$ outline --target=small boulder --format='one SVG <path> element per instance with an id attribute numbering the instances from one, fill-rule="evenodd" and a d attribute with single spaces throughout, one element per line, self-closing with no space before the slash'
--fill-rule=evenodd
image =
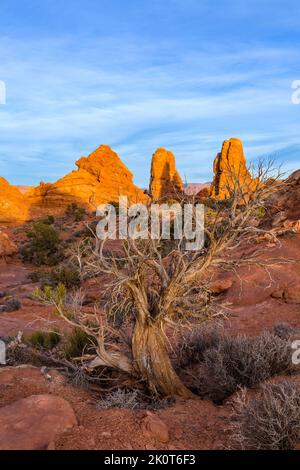
<path id="1" fill-rule="evenodd" d="M 224 279 L 218 279 L 212 282 L 209 286 L 209 288 L 210 292 L 217 295 L 225 292 L 231 288 L 233 284 L 233 283 L 232 279 L 226 278 L 222 278 Z"/>
<path id="2" fill-rule="evenodd" d="M 300 220 L 293 221 L 289 220 L 287 220 L 283 223 L 283 227 L 290 230 L 294 231 L 296 233 L 300 233 Z"/>
<path id="3" fill-rule="evenodd" d="M 13 241 L 10 240 L 9 236 L 5 233 L 1 231 L 0 232 L 0 257 L 12 256 L 18 253 L 18 249 L 16 245 Z"/>
<path id="4" fill-rule="evenodd" d="M 295 304 L 300 304 L 300 285 L 294 285 L 296 286 L 291 286 L 285 289 L 284 295 L 284 299 L 286 303 Z"/>
<path id="5" fill-rule="evenodd" d="M 77 425 L 77 421 L 73 410 L 70 404 L 65 400 L 59 397 L 50 395 L 33 395 L 27 398 L 22 399 L 0 409 L 0 450 L 43 450 L 49 448 L 57 435 Z"/>
<path id="6" fill-rule="evenodd" d="M 149 412 L 142 424 L 143 433 L 144 433 L 146 437 L 154 439 L 162 443 L 167 443 L 170 439 L 169 435 L 169 431 L 167 425 L 157 416 Z"/>

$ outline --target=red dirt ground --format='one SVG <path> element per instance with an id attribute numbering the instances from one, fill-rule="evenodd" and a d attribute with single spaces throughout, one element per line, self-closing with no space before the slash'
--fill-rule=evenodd
<path id="1" fill-rule="evenodd" d="M 13 403 L 19 399 L 38 394 L 52 394 L 62 397 L 70 403 L 74 409 L 79 425 L 57 436 L 48 448 L 65 449 L 218 449 L 229 447 L 229 417 L 232 411 L 230 404 L 219 406 L 202 399 L 178 400 L 171 407 L 154 412 L 166 425 L 169 431 L 169 439 L 167 443 L 163 443 L 145 432 L 143 423 L 149 412 L 141 410 L 136 411 L 117 409 L 98 410 L 95 405 L 100 396 L 66 384 L 58 371 L 50 370 L 48 379 L 40 368 L 1 368 L 0 369 L 0 407 Z M 300 328 L 300 233 L 290 238 L 281 238 L 281 246 L 263 245 L 259 259 L 281 258 L 281 262 L 276 261 L 268 269 L 256 266 L 239 268 L 237 272 L 223 273 L 220 279 L 228 278 L 232 279 L 232 286 L 228 290 L 217 297 L 218 304 L 224 308 L 227 314 L 226 326 L 232 334 L 256 335 L 263 330 L 268 329 L 279 323 L 286 323 Z M 34 269 L 29 265 L 24 265 L 17 257 L 0 261 L 0 291 L 5 290 L 15 295 L 22 303 L 21 310 L 10 313 L 0 313 L 0 337 L 12 336 L 19 331 L 29 331 L 43 328 L 53 330 L 56 326 L 62 327 L 60 320 L 52 314 L 51 310 L 30 299 L 29 295 L 35 286 L 28 279 L 28 274 Z M 85 287 L 91 297 L 96 296 L 99 287 L 104 281 L 93 280 L 86 283 Z M 10 228 L 9 233 L 13 240 L 19 243 L 23 235 Z"/>

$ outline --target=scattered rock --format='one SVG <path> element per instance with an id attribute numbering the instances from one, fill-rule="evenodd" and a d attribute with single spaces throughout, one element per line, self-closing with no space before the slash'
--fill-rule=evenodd
<path id="1" fill-rule="evenodd" d="M 199 202 L 205 202 L 206 199 L 210 197 L 211 193 L 211 189 L 210 186 L 209 186 L 202 189 L 197 193 L 196 198 Z"/>
<path id="2" fill-rule="evenodd" d="M 279 289 L 275 290 L 275 291 L 271 293 L 271 297 L 277 299 L 283 299 L 284 295 L 284 290 L 282 289 Z"/>
<path id="3" fill-rule="evenodd" d="M 271 293 L 271 297 L 277 299 L 281 299 L 287 303 L 290 304 L 300 304 L 300 285 L 293 285 L 285 288 L 277 289 L 273 292 Z"/>
<path id="4" fill-rule="evenodd" d="M 296 233 L 300 233 L 300 220 L 293 221 L 289 220 L 285 220 L 284 224 L 283 222 L 283 227 L 290 230 L 294 231 Z"/>
<path id="5" fill-rule="evenodd" d="M 60 397 L 48 395 L 34 395 L 27 398 L 19 400 L 10 405 L 0 408 L 0 450 L 41 450 L 46 449 L 51 446 L 55 436 L 76 425 L 77 421 L 73 410 L 69 403 Z"/>
<path id="6" fill-rule="evenodd" d="M 15 243 L 11 240 L 7 234 L 1 231 L 0 232 L 0 257 L 12 256 L 18 253 L 18 248 Z M 0 212 L 0 218 L 2 217 Z M 1 200 L 0 203 L 1 205 Z"/>
<path id="7" fill-rule="evenodd" d="M 231 288 L 233 283 L 232 279 L 226 278 L 222 278 L 224 279 L 218 279 L 214 281 L 209 285 L 209 289 L 211 293 L 216 294 L 216 295 L 225 292 Z"/>
<path id="8" fill-rule="evenodd" d="M 284 299 L 286 303 L 300 304 L 300 285 L 295 285 L 297 286 L 292 286 L 285 289 L 284 294 Z"/>
<path id="9" fill-rule="evenodd" d="M 142 424 L 142 428 L 145 435 L 158 441 L 162 443 L 167 443 L 170 439 L 169 435 L 169 431 L 167 425 L 157 416 L 153 414 L 148 413 Z"/>
<path id="10" fill-rule="evenodd" d="M 285 181 L 280 183 L 278 189 L 268 198 L 267 205 L 268 209 L 272 216 L 273 220 L 272 225 L 277 226 L 282 224 L 286 228 L 294 228 L 299 234 L 300 228 L 300 170 L 297 170 L 288 177 Z"/>
<path id="11" fill-rule="evenodd" d="M 51 441 L 47 447 L 47 450 L 56 450 L 55 443 L 54 441 Z"/>

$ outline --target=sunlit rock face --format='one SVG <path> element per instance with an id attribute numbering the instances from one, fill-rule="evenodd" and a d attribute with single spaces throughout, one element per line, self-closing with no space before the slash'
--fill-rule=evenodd
<path id="1" fill-rule="evenodd" d="M 8 181 L 1 177 L 0 178 L 0 222 L 22 222 L 27 220 L 28 216 L 28 205 L 22 193 L 14 186 L 10 185 Z"/>
<path id="2" fill-rule="evenodd" d="M 246 161 L 243 149 L 242 141 L 236 138 L 232 138 L 223 142 L 222 150 L 217 155 L 214 161 L 214 179 L 211 188 L 211 196 L 222 200 L 228 198 L 233 190 L 238 186 L 244 189 L 245 192 L 253 190 L 255 186 L 255 182 L 252 178 L 246 166 Z"/>
<path id="3" fill-rule="evenodd" d="M 270 196 L 266 203 L 269 213 L 272 217 L 274 227 L 281 226 L 292 229 L 300 234 L 300 169 L 291 174 L 288 178 L 279 184 L 277 191 L 270 195 Z"/>
<path id="4" fill-rule="evenodd" d="M 174 153 L 163 148 L 159 148 L 154 154 L 152 158 L 150 186 L 149 190 L 151 195 L 154 200 L 167 199 L 176 199 L 179 195 L 183 193 L 183 182 L 176 168 Z"/>
<path id="5" fill-rule="evenodd" d="M 99 148 L 87 157 L 80 158 L 76 163 L 78 169 L 71 172 L 53 184 L 41 183 L 38 187 L 30 189 L 25 195 L 30 206 L 31 216 L 36 217 L 44 213 L 57 215 L 62 214 L 70 203 L 75 202 L 79 205 L 84 207 L 88 210 L 95 210 L 99 204 L 110 202 L 118 202 L 120 196 L 127 196 L 130 204 L 138 202 L 146 202 L 148 198 L 133 182 L 133 175 L 120 159 L 118 155 L 108 146 L 102 144 Z"/>
<path id="6" fill-rule="evenodd" d="M 18 248 L 16 244 L 10 239 L 8 235 L 0 230 L 0 258 L 2 257 L 11 256 L 18 253 Z"/>

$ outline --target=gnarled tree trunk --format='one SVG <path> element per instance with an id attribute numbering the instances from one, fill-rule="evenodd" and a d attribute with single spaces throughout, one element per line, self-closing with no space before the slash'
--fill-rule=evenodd
<path id="1" fill-rule="evenodd" d="M 193 397 L 192 392 L 186 388 L 176 373 L 171 363 L 166 346 L 166 339 L 162 330 L 158 322 L 152 321 L 148 319 L 144 321 L 137 318 L 133 334 L 132 347 L 134 362 L 134 366 L 138 374 L 148 385 L 151 391 L 165 396 L 172 396 Z"/>

